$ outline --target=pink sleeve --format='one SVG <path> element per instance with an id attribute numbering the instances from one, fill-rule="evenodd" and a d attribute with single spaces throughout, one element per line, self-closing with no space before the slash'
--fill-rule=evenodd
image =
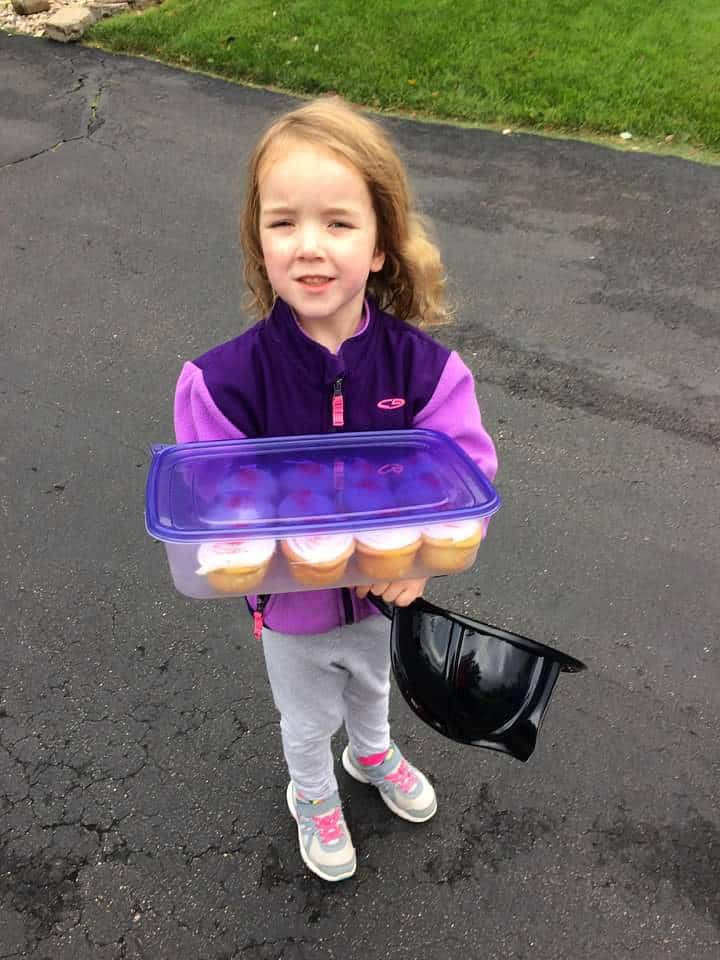
<path id="1" fill-rule="evenodd" d="M 436 430 L 450 436 L 475 462 L 490 480 L 494 480 L 497 471 L 498 461 L 493 441 L 483 426 L 475 391 L 473 375 L 454 350 L 450 355 L 431 399 L 416 416 L 413 423 L 414 427 Z"/>
<path id="2" fill-rule="evenodd" d="M 245 434 L 233 425 L 216 406 L 205 384 L 202 370 L 190 362 L 186 362 L 182 370 L 176 388 L 174 406 L 174 422 L 177 443 L 245 438 Z"/>
<path id="3" fill-rule="evenodd" d="M 496 477 L 498 463 L 495 447 L 491 438 L 483 426 L 472 374 L 454 350 L 450 355 L 430 401 L 416 416 L 413 422 L 414 427 L 436 430 L 450 436 L 474 461 L 491 481 Z M 490 518 L 484 520 L 484 530 L 486 534 Z"/>

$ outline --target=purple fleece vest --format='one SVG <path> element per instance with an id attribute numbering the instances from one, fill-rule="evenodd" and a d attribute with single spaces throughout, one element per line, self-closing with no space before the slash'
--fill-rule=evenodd
<path id="1" fill-rule="evenodd" d="M 336 355 L 309 338 L 298 325 L 288 305 L 278 300 L 269 316 L 238 337 L 215 348 L 193 362 L 202 372 L 207 389 L 218 410 L 248 438 L 321 433 L 333 431 L 333 399 L 342 396 L 343 430 L 358 431 L 410 428 L 416 416 L 430 401 L 448 359 L 450 351 L 416 328 L 380 310 L 370 299 L 368 321 L 361 332 L 345 341 Z"/>

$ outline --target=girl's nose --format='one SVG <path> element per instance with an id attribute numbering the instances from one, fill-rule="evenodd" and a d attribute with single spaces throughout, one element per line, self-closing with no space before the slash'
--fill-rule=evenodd
<path id="1" fill-rule="evenodd" d="M 305 225 L 300 229 L 298 240 L 298 252 L 301 257 L 315 257 L 320 255 L 320 241 L 317 228 L 312 225 Z"/>

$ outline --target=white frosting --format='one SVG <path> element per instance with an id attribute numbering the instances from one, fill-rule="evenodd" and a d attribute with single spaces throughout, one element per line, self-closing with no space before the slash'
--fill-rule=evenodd
<path id="1" fill-rule="evenodd" d="M 200 576 L 216 570 L 235 567 L 257 567 L 268 561 L 275 551 L 275 539 L 252 539 L 250 540 L 205 542 L 198 548 L 197 559 L 199 566 L 196 572 Z"/>
<path id="2" fill-rule="evenodd" d="M 376 530 L 366 530 L 355 534 L 357 541 L 375 550 L 387 550 L 400 549 L 416 543 L 421 538 L 421 529 L 413 527 L 402 528 L 395 527 Z"/>
<path id="3" fill-rule="evenodd" d="M 466 540 L 476 535 L 481 526 L 480 520 L 472 519 L 433 523 L 423 527 L 422 532 L 428 537 L 439 540 L 445 540 L 453 542 L 458 542 Z"/>
<path id="4" fill-rule="evenodd" d="M 351 534 L 339 533 L 335 534 L 319 534 L 287 539 L 287 547 L 304 561 L 317 563 L 330 562 L 345 554 L 353 546 L 354 539 Z"/>

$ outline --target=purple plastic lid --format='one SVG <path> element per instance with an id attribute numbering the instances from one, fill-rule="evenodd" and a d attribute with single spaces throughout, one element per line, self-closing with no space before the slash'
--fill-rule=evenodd
<path id="1" fill-rule="evenodd" d="M 425 525 L 433 522 L 486 517 L 497 511 L 501 501 L 496 489 L 464 451 L 446 435 L 431 430 L 409 430 L 329 434 L 291 437 L 200 442 L 154 448 L 146 489 L 146 525 L 148 533 L 160 541 L 184 543 L 227 539 L 282 538 L 315 533 Z"/>

